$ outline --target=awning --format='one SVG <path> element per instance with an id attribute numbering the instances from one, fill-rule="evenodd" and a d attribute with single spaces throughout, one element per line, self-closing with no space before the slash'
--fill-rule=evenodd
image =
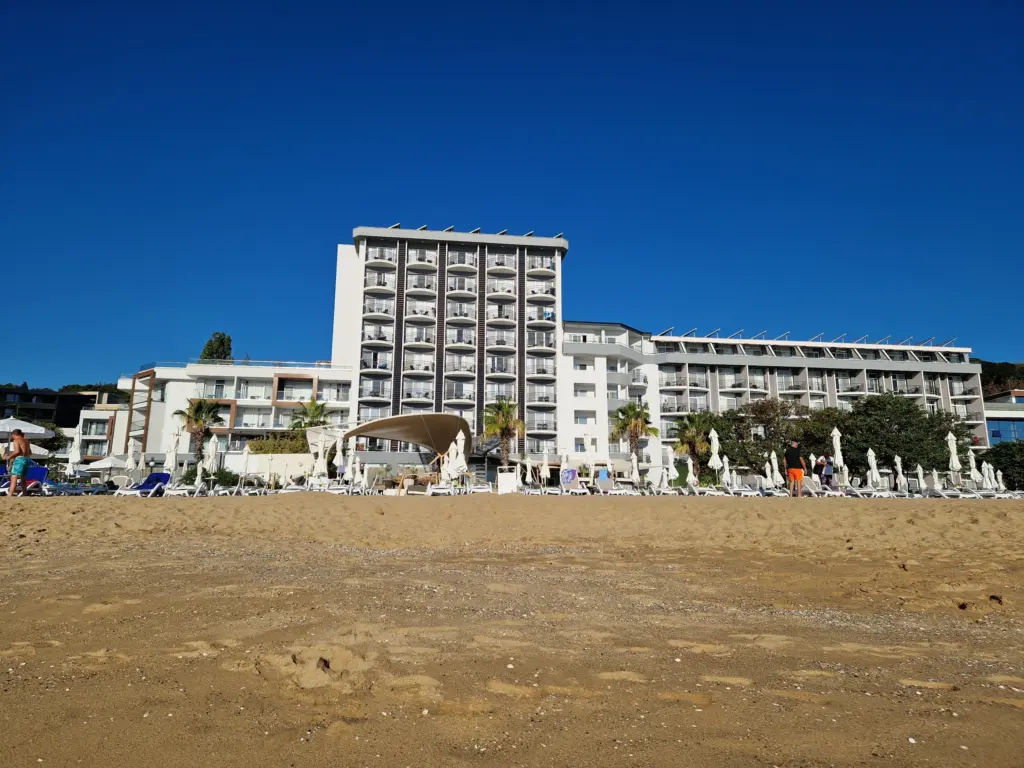
<path id="1" fill-rule="evenodd" d="M 468 423 L 461 417 L 453 414 L 435 413 L 425 413 L 386 417 L 365 423 L 345 433 L 344 440 L 354 437 L 369 437 L 413 443 L 433 450 L 438 453 L 446 452 L 460 430 L 469 438 L 473 436 Z"/>

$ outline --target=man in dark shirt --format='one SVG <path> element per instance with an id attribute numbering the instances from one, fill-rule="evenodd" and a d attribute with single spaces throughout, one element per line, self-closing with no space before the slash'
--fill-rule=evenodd
<path id="1" fill-rule="evenodd" d="M 797 441 L 793 441 L 790 446 L 785 452 L 784 459 L 785 466 L 788 478 L 789 490 L 790 496 L 794 496 L 794 485 L 797 491 L 795 495 L 802 498 L 802 493 L 803 477 L 806 470 L 806 464 L 799 449 L 799 445 Z"/>

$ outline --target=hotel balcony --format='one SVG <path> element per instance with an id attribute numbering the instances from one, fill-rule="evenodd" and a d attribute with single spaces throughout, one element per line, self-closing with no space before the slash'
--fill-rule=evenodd
<path id="1" fill-rule="evenodd" d="M 941 397 L 941 388 L 939 382 L 935 381 L 926 381 L 924 391 L 926 396 L 931 397 Z"/>
<path id="2" fill-rule="evenodd" d="M 959 388 L 954 385 L 951 389 L 951 399 L 972 399 L 978 396 L 977 390 L 972 388 Z"/>
<path id="3" fill-rule="evenodd" d="M 687 412 L 688 400 L 684 398 L 663 398 L 661 401 L 661 412 L 664 414 L 681 414 Z"/>
<path id="4" fill-rule="evenodd" d="M 808 382 L 809 391 L 817 393 L 823 393 L 827 392 L 826 381 L 822 378 L 810 378 Z"/>
<path id="5" fill-rule="evenodd" d="M 411 348 L 420 347 L 422 348 L 433 347 L 435 343 L 435 330 L 431 327 L 407 327 L 404 339 L 404 347 Z"/>
<path id="6" fill-rule="evenodd" d="M 532 306 L 527 309 L 526 316 L 526 321 L 528 326 L 535 327 L 554 328 L 557 324 L 557 318 L 555 310 L 539 306 Z"/>
<path id="7" fill-rule="evenodd" d="M 436 317 L 436 307 L 433 303 L 425 302 L 407 302 L 405 310 L 406 318 L 418 322 L 433 321 Z"/>
<path id="8" fill-rule="evenodd" d="M 406 262 L 409 271 L 426 271 L 428 272 L 437 270 L 437 256 L 436 252 L 423 249 L 409 249 Z"/>
<path id="9" fill-rule="evenodd" d="M 470 387 L 464 387 L 460 388 L 447 386 L 444 390 L 444 402 L 447 403 L 471 404 L 475 402 L 476 398 L 476 393 L 474 388 Z"/>
<path id="10" fill-rule="evenodd" d="M 426 275 L 419 274 L 415 275 L 410 275 L 406 281 L 405 290 L 407 296 L 436 296 L 437 290 L 437 280 L 435 275 Z"/>
<path id="11" fill-rule="evenodd" d="M 807 391 L 806 383 L 804 381 L 797 379 L 778 379 L 778 388 L 780 393 L 787 392 L 803 392 Z"/>
<path id="12" fill-rule="evenodd" d="M 751 391 L 762 392 L 768 392 L 768 381 L 764 378 L 751 378 L 749 381 L 749 387 Z"/>
<path id="13" fill-rule="evenodd" d="M 533 302 L 553 302 L 555 299 L 555 285 L 554 281 L 529 281 L 526 286 L 527 300 Z"/>
<path id="14" fill-rule="evenodd" d="M 555 333 L 544 333 L 528 332 L 526 335 L 526 342 L 527 350 L 531 352 L 554 352 L 556 347 L 555 342 Z"/>
<path id="15" fill-rule="evenodd" d="M 476 308 L 475 304 L 455 304 L 449 303 L 446 309 L 446 318 L 450 323 L 463 325 L 476 324 Z"/>
<path id="16" fill-rule="evenodd" d="M 392 369 L 392 360 L 390 355 L 365 355 L 361 358 L 360 365 L 360 371 L 368 373 L 383 373 L 390 374 Z"/>
<path id="17" fill-rule="evenodd" d="M 448 331 L 446 334 L 445 343 L 446 347 L 455 348 L 470 349 L 475 348 L 476 342 L 476 335 L 474 331 L 465 331 L 457 332 Z"/>
<path id="18" fill-rule="evenodd" d="M 538 379 L 552 379 L 556 377 L 557 373 L 557 361 L 553 358 L 527 358 L 526 365 L 526 374 L 527 378 Z"/>
<path id="19" fill-rule="evenodd" d="M 542 277 L 554 277 L 556 269 L 556 256 L 535 256 L 527 255 L 526 262 L 527 273 L 529 276 Z"/>
<path id="20" fill-rule="evenodd" d="M 391 382 L 386 382 L 379 386 L 361 386 L 359 390 L 359 400 L 390 400 L 392 391 Z"/>
<path id="21" fill-rule="evenodd" d="M 446 376 L 454 378 L 471 378 L 475 377 L 476 367 L 475 357 L 467 356 L 450 357 L 446 359 L 444 366 L 444 371 Z"/>
<path id="22" fill-rule="evenodd" d="M 433 358 L 407 357 L 402 362 L 403 373 L 407 375 L 432 375 L 435 368 L 435 364 Z"/>
<path id="23" fill-rule="evenodd" d="M 485 390 L 485 405 L 503 400 L 515 400 L 515 393 L 513 387 L 510 385 L 498 387 L 488 385 Z"/>
<path id="24" fill-rule="evenodd" d="M 516 273 L 517 269 L 517 256 L 514 254 L 489 254 L 487 257 L 487 270 L 488 274 L 505 274 L 512 275 Z"/>
<path id="25" fill-rule="evenodd" d="M 428 386 L 407 386 L 403 388 L 402 397 L 403 401 L 427 403 L 432 403 L 434 398 L 435 391 L 433 385 Z"/>
<path id="26" fill-rule="evenodd" d="M 527 433 L 534 434 L 540 433 L 549 434 L 553 434 L 557 433 L 556 419 L 552 418 L 531 418 L 528 416 L 526 420 L 526 429 Z"/>
<path id="27" fill-rule="evenodd" d="M 708 390 L 708 380 L 706 376 L 691 375 L 687 377 L 688 384 L 690 388 Z"/>
<path id="28" fill-rule="evenodd" d="M 515 281 L 511 280 L 488 280 L 486 286 L 487 298 L 492 301 L 499 300 L 506 300 L 515 299 L 516 294 Z"/>
<path id="29" fill-rule="evenodd" d="M 394 295 L 396 282 L 396 277 L 394 273 L 374 272 L 368 272 L 364 278 L 364 289 L 367 294 L 382 295 Z"/>
<path id="30" fill-rule="evenodd" d="M 501 360 L 494 360 L 488 361 L 485 365 L 485 376 L 490 379 L 514 379 L 516 376 L 516 368 L 514 358 L 509 357 Z"/>
<path id="31" fill-rule="evenodd" d="M 517 320 L 516 314 L 513 307 L 508 304 L 502 304 L 500 305 L 491 305 L 486 308 L 486 323 L 491 326 L 501 327 L 502 326 L 509 327 L 515 325 Z"/>
<path id="32" fill-rule="evenodd" d="M 365 346 L 371 346 L 392 347 L 394 342 L 393 339 L 393 329 L 389 328 L 387 330 L 379 329 L 372 329 L 364 328 L 362 335 L 362 341 Z"/>
<path id="33" fill-rule="evenodd" d="M 488 350 L 501 351 L 514 351 L 516 347 L 516 337 L 514 333 L 491 332 L 486 334 L 486 347 Z"/>
<path id="34" fill-rule="evenodd" d="M 684 389 L 688 386 L 687 378 L 682 375 L 662 375 L 660 379 L 660 383 L 659 385 L 661 389 Z"/>
<path id="35" fill-rule="evenodd" d="M 393 317 L 395 310 L 393 301 L 375 300 L 369 300 L 364 302 L 363 309 L 363 317 L 367 319 L 381 319 L 385 320 Z"/>
<path id="36" fill-rule="evenodd" d="M 746 384 L 745 380 L 737 378 L 730 379 L 724 379 L 719 381 L 719 391 L 727 391 L 746 390 Z"/>
<path id="37" fill-rule="evenodd" d="M 458 297 L 470 299 L 475 298 L 477 289 L 477 282 L 475 278 L 469 277 L 457 277 L 453 276 L 448 278 L 447 283 L 447 295 L 450 297 Z"/>
<path id="38" fill-rule="evenodd" d="M 648 381 L 646 374 L 641 371 L 633 371 L 627 386 L 630 389 L 637 389 L 646 388 Z"/>
<path id="39" fill-rule="evenodd" d="M 366 257 L 366 265 L 379 269 L 389 269 L 394 270 L 397 262 L 397 248 L 388 247 L 371 246 L 367 248 Z"/>
<path id="40" fill-rule="evenodd" d="M 526 386 L 525 401 L 527 406 L 542 407 L 555 406 L 556 402 L 556 392 L 554 387 L 544 387 Z"/>
<path id="41" fill-rule="evenodd" d="M 478 260 L 476 253 L 455 252 L 449 251 L 447 258 L 447 270 L 449 273 L 470 274 L 476 274 Z"/>
<path id="42" fill-rule="evenodd" d="M 912 386 L 894 383 L 893 390 L 895 394 L 911 397 L 919 397 L 922 393 L 922 387 L 914 385 Z"/>

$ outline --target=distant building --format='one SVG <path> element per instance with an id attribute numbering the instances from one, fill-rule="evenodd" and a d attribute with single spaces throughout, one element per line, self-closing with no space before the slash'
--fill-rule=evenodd
<path id="1" fill-rule="evenodd" d="M 63 429 L 77 427 L 82 410 L 91 406 L 116 408 L 117 394 L 93 391 L 87 392 L 59 392 L 46 388 L 36 388 L 0 386 L 0 418 L 17 418 L 34 423 L 42 423 L 55 424 Z"/>
<path id="2" fill-rule="evenodd" d="M 1004 392 L 986 396 L 984 404 L 987 433 L 989 444 L 994 445 L 1003 442 L 1024 440 L 1024 390 L 1010 390 Z"/>

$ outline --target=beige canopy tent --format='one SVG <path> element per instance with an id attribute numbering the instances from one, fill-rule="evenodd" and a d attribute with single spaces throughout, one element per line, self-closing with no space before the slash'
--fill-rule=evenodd
<path id="1" fill-rule="evenodd" d="M 445 453 L 460 431 L 464 432 L 467 437 L 471 437 L 471 431 L 467 422 L 461 417 L 453 414 L 435 413 L 409 414 L 382 418 L 364 423 L 345 433 L 344 440 L 354 437 L 369 437 L 413 443 L 431 449 L 440 454 Z"/>

